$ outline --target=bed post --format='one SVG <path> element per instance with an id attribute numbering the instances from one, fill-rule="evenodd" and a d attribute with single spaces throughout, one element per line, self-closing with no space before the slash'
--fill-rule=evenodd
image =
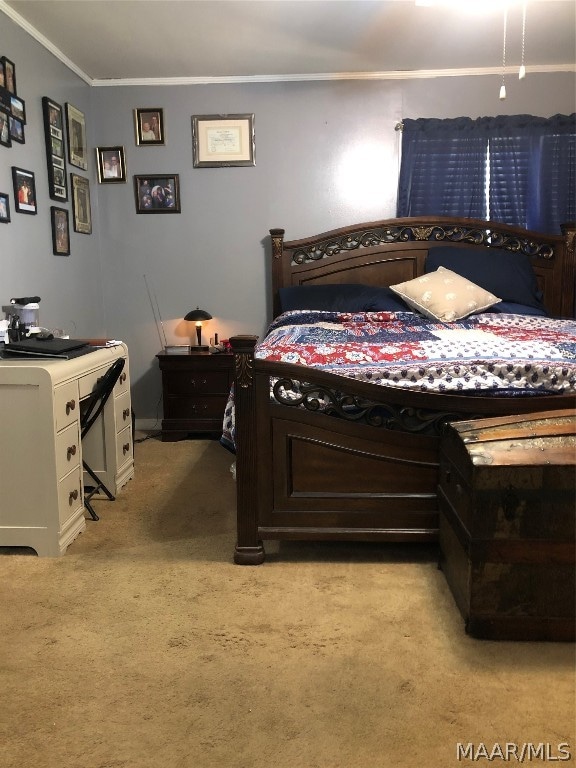
<path id="1" fill-rule="evenodd" d="M 563 314 L 567 315 L 570 317 L 576 317 L 576 297 L 574 296 L 576 277 L 576 256 L 575 252 L 576 246 L 576 222 L 569 222 L 561 225 L 561 232 L 564 237 L 565 257 L 564 262 L 565 268 L 563 278 L 563 285 L 569 287 L 565 295 L 572 297 L 572 301 L 567 300 L 568 306 L 563 306 Z"/>
<path id="2" fill-rule="evenodd" d="M 233 336 L 230 340 L 234 356 L 235 441 L 236 451 L 237 515 L 237 540 L 234 556 L 234 563 L 244 565 L 257 565 L 264 561 L 264 549 L 262 543 L 258 538 L 258 532 L 256 480 L 257 466 L 255 390 L 253 374 L 254 350 L 258 336 Z"/>
<path id="3" fill-rule="evenodd" d="M 284 266 L 282 257 L 283 255 L 283 245 L 285 230 L 279 228 L 269 229 L 272 246 L 272 289 L 273 311 L 273 317 L 277 317 L 281 312 L 279 296 L 278 290 L 280 285 L 285 284 L 282 278 Z"/>

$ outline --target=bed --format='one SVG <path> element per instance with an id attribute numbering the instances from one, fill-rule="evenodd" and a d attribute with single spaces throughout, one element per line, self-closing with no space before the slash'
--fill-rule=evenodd
<path id="1" fill-rule="evenodd" d="M 464 419 L 574 408 L 576 391 L 575 256 L 576 225 L 564 225 L 561 235 L 546 235 L 488 221 L 442 217 L 417 217 L 358 224 L 288 242 L 282 229 L 270 230 L 269 251 L 271 271 L 272 334 L 286 326 L 288 335 L 281 341 L 240 335 L 230 339 L 234 356 L 233 420 L 237 491 L 237 541 L 233 560 L 239 564 L 261 564 L 265 559 L 264 541 L 281 539 L 428 542 L 438 540 L 438 506 L 437 493 L 440 439 L 447 423 Z M 430 334 L 447 348 L 458 348 L 446 334 L 455 331 L 466 344 L 498 335 L 507 324 L 522 347 L 521 355 L 512 345 L 512 360 L 499 358 L 496 381 L 470 376 L 456 383 L 436 361 L 424 361 Z M 403 368 L 395 350 L 391 376 L 374 374 L 364 355 L 372 335 L 382 350 L 393 331 L 401 336 L 414 325 L 420 345 L 414 361 Z M 481 292 L 466 296 L 465 307 L 427 309 L 437 296 L 420 281 L 454 276 Z M 361 359 L 354 373 L 345 372 L 334 346 L 342 332 L 342 323 L 356 335 Z M 322 364 L 315 366 L 313 340 L 326 330 L 330 343 Z M 431 383 L 429 364 L 441 371 L 439 388 Z M 297 323 L 300 310 L 307 317 L 304 331 Z M 460 303 L 459 283 L 449 297 Z M 550 365 L 542 355 L 549 349 L 553 352 Z M 344 306 L 333 296 L 345 295 Z M 382 303 L 373 300 L 373 292 L 382 297 Z"/>

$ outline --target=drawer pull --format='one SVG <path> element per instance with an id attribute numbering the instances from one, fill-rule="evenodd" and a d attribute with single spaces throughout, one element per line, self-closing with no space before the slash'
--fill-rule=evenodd
<path id="1" fill-rule="evenodd" d="M 446 468 L 444 473 L 445 481 L 448 483 L 450 483 L 451 479 L 451 470 L 448 468 Z"/>
<path id="2" fill-rule="evenodd" d="M 73 399 L 66 403 L 65 410 L 66 408 L 66 416 L 70 415 L 71 412 L 75 410 L 76 406 L 76 401 Z"/>
<path id="3" fill-rule="evenodd" d="M 119 382 L 122 384 L 126 383 L 127 377 L 126 373 L 122 372 L 119 378 Z"/>
<path id="4" fill-rule="evenodd" d="M 205 379 L 200 380 L 200 386 L 206 386 L 207 382 L 208 381 L 204 378 Z M 195 378 L 191 379 L 191 385 L 193 386 L 197 386 L 197 382 Z"/>
<path id="5" fill-rule="evenodd" d="M 77 502 L 78 496 L 79 498 L 79 493 L 77 489 L 75 489 L 69 493 L 69 504 L 71 507 L 76 500 Z"/>
<path id="6" fill-rule="evenodd" d="M 123 454 L 126 455 L 130 450 L 130 443 L 125 443 L 123 446 Z"/>
<path id="7" fill-rule="evenodd" d="M 124 409 L 122 414 L 123 418 L 124 422 L 125 421 L 129 418 L 130 414 L 130 410 L 131 409 L 128 408 Z"/>
<path id="8" fill-rule="evenodd" d="M 72 457 L 76 455 L 77 448 L 76 445 L 72 445 L 67 448 L 67 460 L 70 461 Z"/>

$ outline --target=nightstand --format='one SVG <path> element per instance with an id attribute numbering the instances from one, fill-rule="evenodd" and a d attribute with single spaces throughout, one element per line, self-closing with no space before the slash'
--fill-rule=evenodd
<path id="1" fill-rule="evenodd" d="M 217 437 L 221 434 L 224 413 L 233 377 L 233 355 L 226 353 L 213 354 L 207 353 L 171 354 L 161 352 L 156 355 L 162 375 L 163 406 L 162 441 L 176 441 L 190 437 L 206 435 Z"/>

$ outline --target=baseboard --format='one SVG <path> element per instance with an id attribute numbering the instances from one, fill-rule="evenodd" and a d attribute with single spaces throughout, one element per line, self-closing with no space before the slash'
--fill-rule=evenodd
<path id="1" fill-rule="evenodd" d="M 141 419 L 137 417 L 135 420 L 135 430 L 139 431 L 150 432 L 161 431 L 161 421 L 156 419 L 149 419 L 141 418 Z"/>

